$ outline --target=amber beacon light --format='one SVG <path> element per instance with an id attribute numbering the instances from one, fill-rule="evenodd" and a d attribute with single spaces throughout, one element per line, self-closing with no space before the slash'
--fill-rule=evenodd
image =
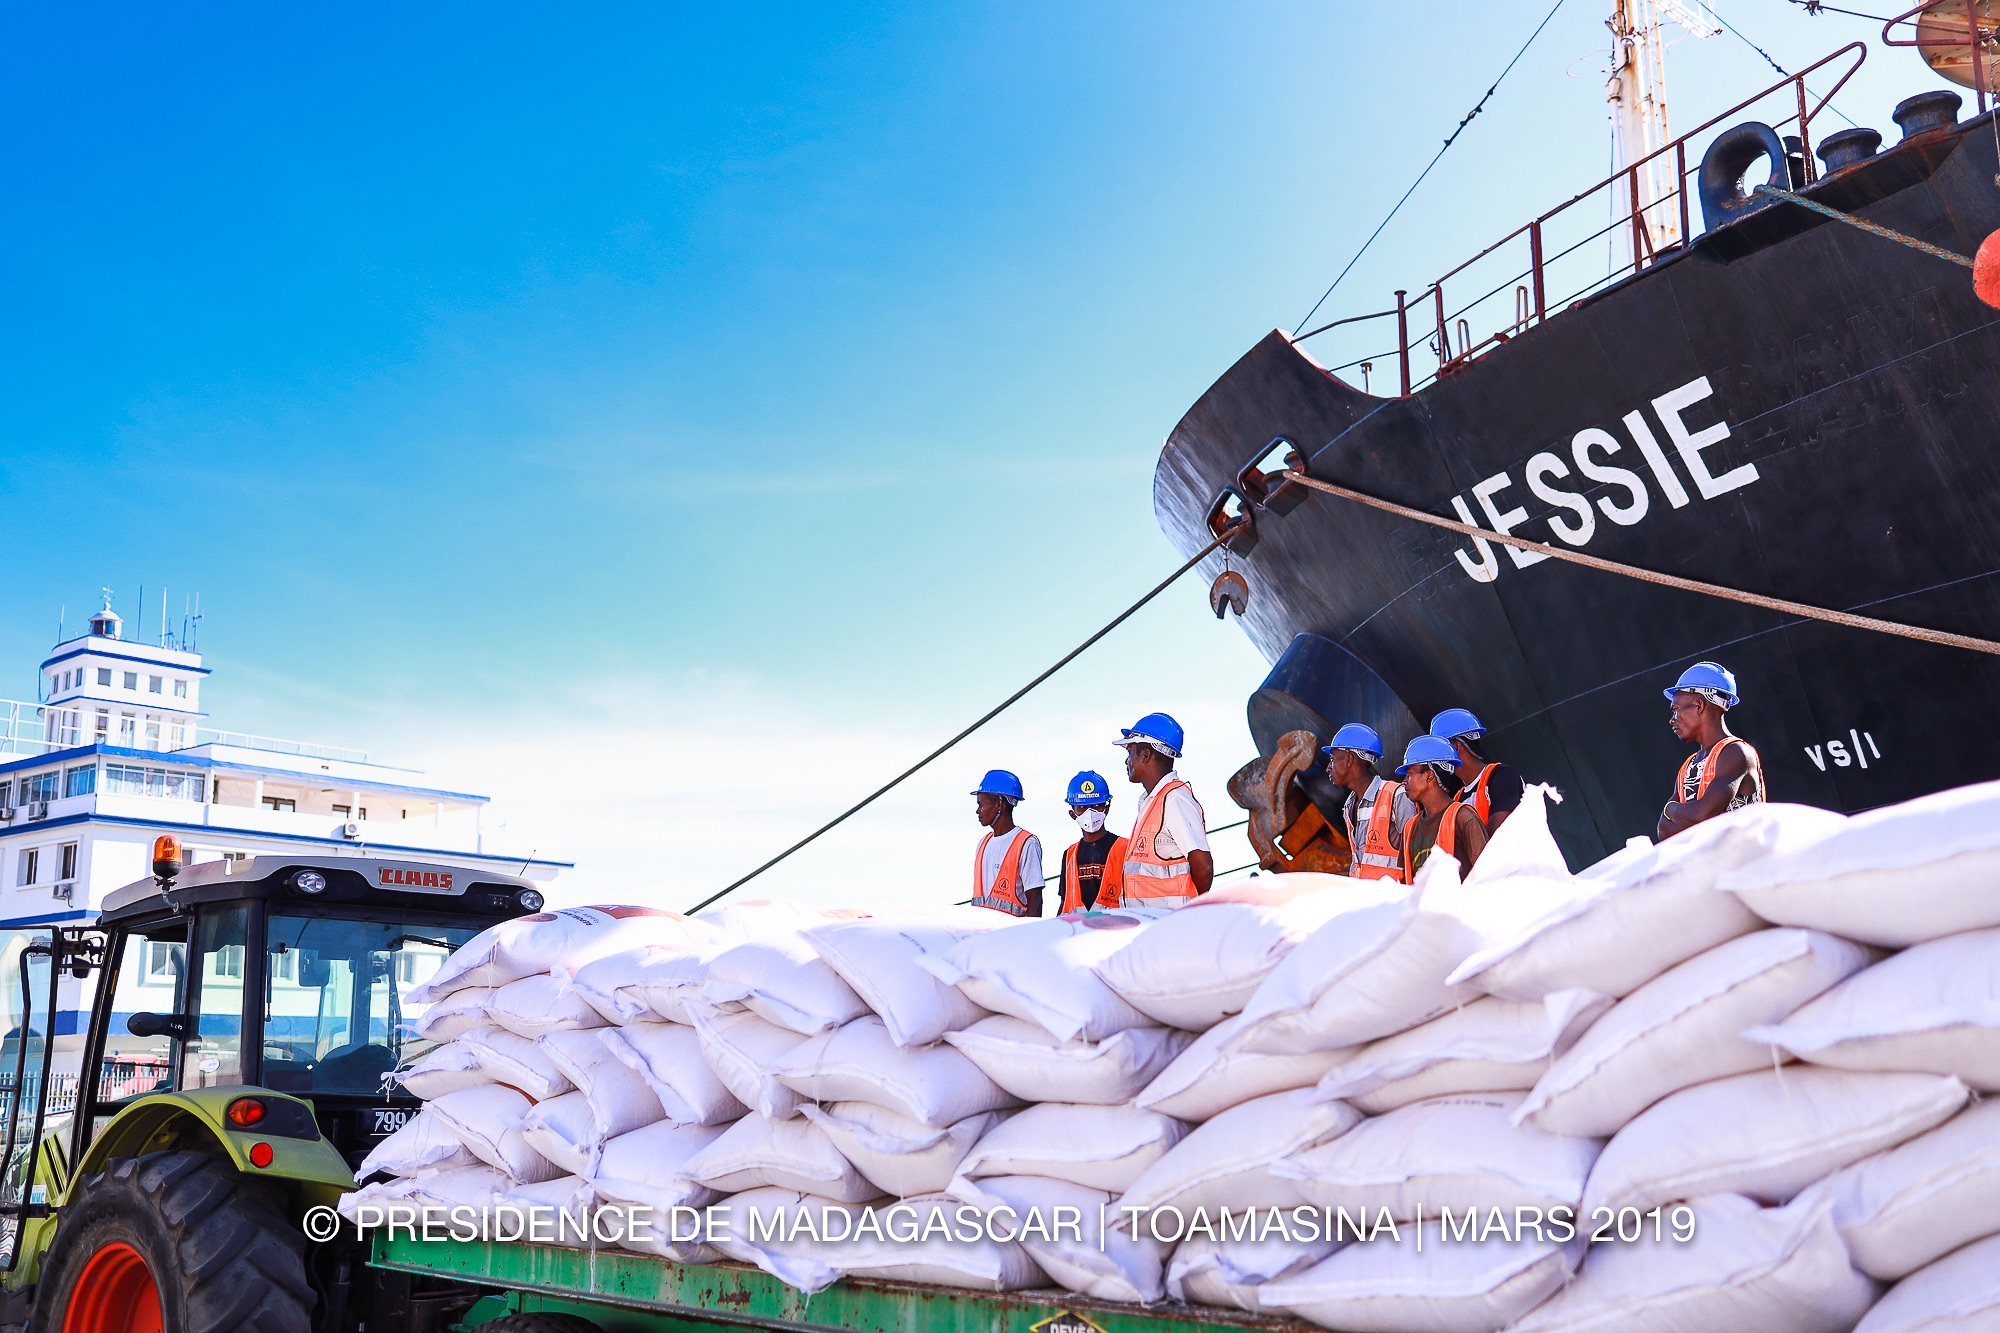
<path id="1" fill-rule="evenodd" d="M 164 887 L 173 880 L 182 864 L 182 847 L 179 839 L 173 834 L 162 834 L 154 840 L 152 855 L 152 871 L 154 876 Z"/>

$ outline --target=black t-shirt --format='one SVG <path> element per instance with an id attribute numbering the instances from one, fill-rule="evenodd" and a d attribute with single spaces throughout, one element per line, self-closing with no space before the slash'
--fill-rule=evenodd
<path id="1" fill-rule="evenodd" d="M 1524 791 L 1524 780 L 1518 770 L 1509 765 L 1502 763 L 1496 766 L 1487 781 L 1489 815 L 1513 811 L 1519 807 Z"/>
<path id="2" fill-rule="evenodd" d="M 1076 873 L 1080 893 L 1084 908 L 1093 908 L 1098 897 L 1104 868 L 1115 838 L 1108 834 L 1096 841 L 1080 840 L 1075 846 Z"/>

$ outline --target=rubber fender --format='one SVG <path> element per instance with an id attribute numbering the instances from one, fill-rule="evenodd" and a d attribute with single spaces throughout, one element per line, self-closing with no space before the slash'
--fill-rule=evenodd
<path id="1" fill-rule="evenodd" d="M 1699 166 L 1697 178 L 1705 230 L 1712 230 L 1779 201 L 1771 197 L 1745 194 L 1744 179 L 1762 155 L 1772 164 L 1767 184 L 1775 188 L 1790 190 L 1791 184 L 1786 148 L 1775 130 L 1762 122 L 1741 123 L 1723 132 L 1710 144 Z"/>
<path id="2" fill-rule="evenodd" d="M 1984 240 L 1975 256 L 1974 271 L 1974 281 L 1975 291 L 1979 298 L 1990 306 L 2000 307 L 2000 231 L 1995 231 Z"/>

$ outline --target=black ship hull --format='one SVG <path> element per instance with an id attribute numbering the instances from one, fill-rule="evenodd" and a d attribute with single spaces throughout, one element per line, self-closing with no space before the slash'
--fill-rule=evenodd
<path id="1" fill-rule="evenodd" d="M 1313 476 L 1406 505 L 1553 544 L 1565 534 L 1591 555 L 1755 593 L 1981 638 L 2000 639 L 2000 312 L 1978 301 L 1966 269 L 1788 204 L 1748 214 L 1403 398 L 1369 397 L 1324 371 L 1281 333 L 1264 338 L 1202 397 L 1170 435 L 1155 475 L 1157 518 L 1184 555 L 1209 541 L 1212 507 L 1276 436 L 1297 444 Z M 1231 560 L 1252 585 L 1243 627 L 1277 670 L 1251 706 L 1260 748 L 1299 718 L 1377 721 L 1399 744 L 1438 709 L 1466 705 L 1487 722 L 1490 751 L 1566 794 L 1555 824 L 1571 860 L 1592 859 L 1653 828 L 1684 747 L 1669 734 L 1662 691 L 1694 660 L 1717 659 L 1737 672 L 1744 701 L 1732 722 L 1762 753 L 1772 798 L 1854 812 L 2000 774 L 2000 657 L 1790 617 L 1550 560 L 1521 567 L 1512 552 L 1322 494 L 1286 512 L 1255 510 L 1256 545 Z M 2000 224 L 1993 129 L 1987 117 L 1907 142 L 1813 186 L 1811 197 L 1967 255 Z"/>

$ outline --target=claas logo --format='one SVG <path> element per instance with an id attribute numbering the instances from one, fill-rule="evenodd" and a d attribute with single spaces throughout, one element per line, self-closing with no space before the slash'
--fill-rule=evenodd
<path id="1" fill-rule="evenodd" d="M 453 886 L 453 875 L 448 872 L 406 870 L 393 867 L 383 867 L 378 871 L 379 883 L 385 886 L 400 886 L 450 890 Z"/>

